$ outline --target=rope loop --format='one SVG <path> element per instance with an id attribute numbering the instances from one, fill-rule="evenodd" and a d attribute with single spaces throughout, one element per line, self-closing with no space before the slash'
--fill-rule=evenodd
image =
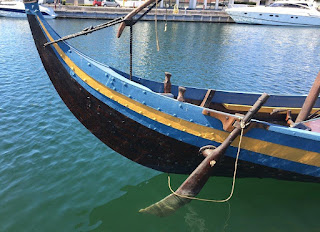
<path id="1" fill-rule="evenodd" d="M 232 197 L 234 192 L 236 179 L 237 169 L 239 158 L 241 148 L 241 144 L 243 136 L 244 129 L 246 126 L 243 122 L 244 127 L 241 126 L 241 131 L 236 158 L 234 168 L 233 179 L 230 193 L 228 197 L 222 200 L 208 199 L 200 198 L 184 195 L 179 194 L 174 191 L 171 187 L 171 182 L 169 173 L 168 175 L 168 186 L 171 192 L 175 195 L 182 198 L 186 198 L 192 200 L 197 200 L 207 202 L 219 203 L 223 203 L 229 201 Z"/>
<path id="2" fill-rule="evenodd" d="M 246 124 L 242 119 L 240 122 L 240 127 L 242 130 L 246 128 L 247 125 L 249 125 L 249 123 Z"/>

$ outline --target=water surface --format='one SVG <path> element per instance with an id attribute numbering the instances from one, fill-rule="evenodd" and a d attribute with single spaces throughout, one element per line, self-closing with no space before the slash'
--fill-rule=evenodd
<path id="1" fill-rule="evenodd" d="M 37 54 L 27 21 L 19 19 L 0 18 L 0 208 L 0 231 L 200 231 L 304 231 L 315 232 L 320 230 L 318 217 L 320 184 L 291 182 L 268 179 L 238 179 L 235 193 L 229 204 L 206 203 L 194 201 L 168 218 L 158 218 L 138 213 L 139 209 L 145 207 L 169 194 L 166 175 L 131 162 L 104 145 L 82 126 L 67 109 L 52 86 Z M 156 50 L 155 25 L 151 22 L 140 22 L 134 27 L 134 74 L 158 81 L 163 81 L 165 71 L 171 72 L 175 84 L 227 90 L 289 94 L 306 94 L 319 70 L 320 32 L 318 28 L 301 28 L 257 26 L 230 24 L 168 23 L 168 31 L 164 32 L 164 22 L 158 22 L 160 51 Z M 99 61 L 124 71 L 129 71 L 129 36 L 127 28 L 120 39 L 116 39 L 117 28 L 109 28 L 94 34 L 71 40 L 70 43 L 81 51 Z M 220 199 L 229 195 L 231 184 L 231 178 L 212 178 L 201 193 L 201 198 Z M 49 22 L 62 36 L 102 22 L 91 20 L 59 20 Z M 176 189 L 186 176 L 173 174 L 173 185 Z"/>

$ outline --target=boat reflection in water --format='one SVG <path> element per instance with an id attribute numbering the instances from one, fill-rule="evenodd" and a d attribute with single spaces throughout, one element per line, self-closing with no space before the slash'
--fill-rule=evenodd
<path id="1" fill-rule="evenodd" d="M 235 7 L 227 9 L 226 11 L 236 23 L 252 24 L 256 24 L 292 26 L 320 26 L 320 12 L 316 2 L 306 1 L 277 1 L 269 6 L 249 7 Z"/>

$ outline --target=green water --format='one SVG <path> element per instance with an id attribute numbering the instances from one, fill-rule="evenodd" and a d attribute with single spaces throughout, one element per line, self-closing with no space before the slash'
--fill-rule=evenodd
<path id="1" fill-rule="evenodd" d="M 139 210 L 161 199 L 170 193 L 167 186 L 167 175 L 138 165 L 124 158 L 100 142 L 76 120 L 58 96 L 50 82 L 39 58 L 26 20 L 0 18 L 0 226 L 0 232 L 39 231 L 211 231 L 265 231 L 320 232 L 319 212 L 320 200 L 320 184 L 291 182 L 268 179 L 237 179 L 234 197 L 227 203 L 221 204 L 193 201 L 166 219 L 138 213 Z M 162 82 L 164 70 L 173 73 L 173 83 L 230 90 L 278 93 L 307 93 L 319 69 L 320 31 L 316 28 L 299 28 L 189 23 L 169 23 L 167 32 L 163 33 L 164 23 L 159 23 L 160 52 L 156 52 L 154 23 L 141 22 L 135 26 L 134 59 L 134 74 Z M 128 30 L 120 40 L 115 38 L 116 28 L 111 28 L 82 38 L 73 39 L 70 43 L 94 58 L 124 71 L 128 70 L 129 59 Z M 222 199 L 229 195 L 232 179 L 218 177 L 211 178 L 199 196 L 211 199 Z M 63 36 L 93 24 L 102 23 L 91 20 L 53 20 L 49 22 Z M 186 176 L 172 174 L 172 185 L 176 189 Z"/>

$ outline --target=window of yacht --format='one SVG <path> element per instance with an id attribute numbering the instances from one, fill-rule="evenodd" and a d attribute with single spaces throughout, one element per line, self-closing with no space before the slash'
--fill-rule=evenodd
<path id="1" fill-rule="evenodd" d="M 296 8 L 307 8 L 308 6 L 308 4 L 304 3 L 295 4 L 285 3 L 274 3 L 269 6 L 271 7 L 281 7 Z"/>
<path id="2" fill-rule="evenodd" d="M 283 7 L 284 4 L 280 3 L 274 3 L 269 6 L 270 7 Z"/>

